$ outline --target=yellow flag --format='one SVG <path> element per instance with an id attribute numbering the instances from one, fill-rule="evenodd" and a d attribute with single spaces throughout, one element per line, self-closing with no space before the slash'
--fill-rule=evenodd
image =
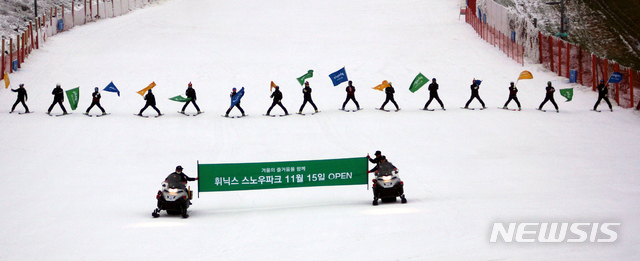
<path id="1" fill-rule="evenodd" d="M 10 84 L 10 82 L 9 77 L 7 72 L 5 72 L 4 75 L 5 89 L 7 89 Z"/>
<path id="2" fill-rule="evenodd" d="M 144 96 L 147 91 L 155 87 L 156 86 L 155 82 L 152 82 L 150 85 L 143 89 L 137 92 L 139 94 L 142 96 Z"/>
<path id="3" fill-rule="evenodd" d="M 273 87 L 274 89 L 277 85 L 272 81 L 271 80 L 270 91 L 273 91 Z"/>
<path id="4" fill-rule="evenodd" d="M 390 86 L 390 85 L 387 80 L 383 80 L 382 84 L 381 84 L 377 86 L 372 88 L 380 91 L 384 91 L 384 89 Z"/>
<path id="5" fill-rule="evenodd" d="M 533 79 L 533 76 L 531 72 L 524 70 L 526 71 L 521 72 L 520 76 L 519 76 L 518 80 L 525 79 Z"/>

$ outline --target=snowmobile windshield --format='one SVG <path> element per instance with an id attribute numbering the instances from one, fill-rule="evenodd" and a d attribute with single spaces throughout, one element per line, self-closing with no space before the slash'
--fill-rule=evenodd
<path id="1" fill-rule="evenodd" d="M 381 163 L 378 169 L 378 173 L 377 176 L 382 176 L 391 175 L 395 167 L 390 163 L 388 162 L 384 162 L 386 163 Z"/>
<path id="2" fill-rule="evenodd" d="M 168 183 L 169 188 L 177 188 L 182 189 L 186 188 L 186 187 L 180 175 L 176 174 L 171 174 L 166 178 L 166 182 Z"/>

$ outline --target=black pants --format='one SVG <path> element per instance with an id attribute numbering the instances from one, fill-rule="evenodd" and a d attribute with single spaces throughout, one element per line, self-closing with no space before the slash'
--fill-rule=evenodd
<path id="1" fill-rule="evenodd" d="M 27 113 L 28 111 L 29 113 L 29 110 L 24 100 L 22 100 L 18 99 L 13 105 L 11 111 L 13 112 L 16 106 L 21 102 L 24 107 Z"/>
<path id="2" fill-rule="evenodd" d="M 304 101 L 299 110 L 299 112 L 303 112 L 302 111 L 308 101 L 311 105 L 312 105 L 315 111 L 317 111 L 317 108 L 315 104 L 314 103 L 311 98 L 305 98 Z"/>
<path id="3" fill-rule="evenodd" d="M 554 99 L 553 97 L 546 97 L 542 103 L 540 105 L 538 109 L 541 110 L 544 105 L 547 101 L 551 101 L 551 102 L 554 106 L 557 111 L 558 109 L 558 108 L 557 104 Z"/>
<path id="4" fill-rule="evenodd" d="M 342 106 L 343 111 L 346 105 L 349 101 L 350 100 L 352 100 L 355 104 L 357 107 L 358 110 L 360 108 L 359 105 L 359 104 L 355 98 L 355 95 L 347 95 L 347 97 L 345 101 Z"/>
<path id="5" fill-rule="evenodd" d="M 142 114 L 148 107 L 152 107 L 158 114 L 159 115 L 161 115 L 161 113 L 159 109 L 154 105 L 151 105 L 147 104 L 140 110 L 139 114 L 142 115 Z"/>
<path id="6" fill-rule="evenodd" d="M 64 106 L 62 101 L 58 101 L 54 100 L 54 101 L 51 105 L 48 110 L 48 113 L 50 113 L 53 108 L 55 104 L 59 104 L 62 109 L 63 113 L 67 113 L 67 112 Z"/>
<path id="7" fill-rule="evenodd" d="M 465 108 L 468 108 L 469 104 L 471 103 L 474 98 L 478 100 L 481 104 L 483 108 L 486 107 L 485 104 L 479 96 L 478 94 L 472 94 L 472 95 L 468 101 L 465 106 Z"/>
<path id="8" fill-rule="evenodd" d="M 288 112 L 281 102 L 279 101 L 274 101 L 268 110 L 266 114 L 269 115 L 271 111 L 275 106 L 275 105 L 279 105 L 283 110 L 285 114 L 288 114 Z"/>
<path id="9" fill-rule="evenodd" d="M 521 108 L 521 105 L 517 97 L 515 96 L 509 96 L 508 100 L 507 101 L 503 107 L 507 107 L 509 103 L 513 100 L 515 101 L 518 106 L 518 108 Z"/>
<path id="10" fill-rule="evenodd" d="M 383 104 L 382 104 L 380 109 L 384 109 L 385 105 L 390 101 L 394 104 L 397 110 L 399 110 L 399 107 L 393 97 L 387 97 Z"/>
<path id="11" fill-rule="evenodd" d="M 235 104 L 237 105 L 231 107 L 226 111 L 225 115 L 228 115 L 233 108 L 233 107 L 237 107 L 240 111 L 243 114 L 241 115 L 245 115 L 244 110 L 240 107 L 240 103 Z"/>
<path id="12" fill-rule="evenodd" d="M 105 111 L 102 106 L 101 106 L 99 101 L 93 101 L 91 105 L 90 106 L 86 111 L 87 115 L 93 107 L 93 106 L 97 106 L 102 112 L 103 113 L 105 113 Z"/>
<path id="13" fill-rule="evenodd" d="M 607 96 L 599 96 L 597 101 L 595 105 L 594 106 L 594 110 L 596 110 L 599 105 L 602 99 L 603 101 L 603 98 L 608 105 L 611 110 L 612 110 L 612 106 Z M 15 105 L 14 106 L 15 108 Z"/>
<path id="14" fill-rule="evenodd" d="M 438 102 L 443 109 L 444 109 L 444 107 L 443 103 L 440 99 L 438 94 L 432 94 L 434 95 L 430 95 L 430 97 L 426 104 L 425 103 L 424 110 L 425 108 L 426 110 L 432 101 L 434 99 Z"/>
<path id="15" fill-rule="evenodd" d="M 183 107 L 182 106 L 182 111 L 184 111 L 189 104 L 189 103 L 193 103 L 194 106 L 199 113 L 200 111 L 199 107 L 196 103 L 195 100 L 191 99 L 192 100 L 187 101 Z"/>

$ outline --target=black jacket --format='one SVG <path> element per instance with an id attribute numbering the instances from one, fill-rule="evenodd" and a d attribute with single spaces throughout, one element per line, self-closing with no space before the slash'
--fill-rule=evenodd
<path id="1" fill-rule="evenodd" d="M 554 94 L 555 90 L 555 88 L 551 86 L 547 86 L 546 89 L 546 97 L 548 97 L 552 98 Z"/>
<path id="2" fill-rule="evenodd" d="M 151 105 L 155 106 L 156 104 L 155 96 L 150 92 L 149 92 L 145 95 L 144 99 L 146 100 L 146 105 Z"/>
<path id="3" fill-rule="evenodd" d="M 608 89 L 605 84 L 602 83 L 597 86 L 599 96 L 603 97 L 607 97 L 608 95 Z"/>
<path id="4" fill-rule="evenodd" d="M 476 95 L 476 97 L 479 93 L 479 86 L 474 82 L 470 87 L 472 94 L 472 95 Z"/>
<path id="5" fill-rule="evenodd" d="M 97 91 L 95 91 L 92 93 L 93 101 L 94 102 L 99 102 L 101 98 L 101 94 Z"/>
<path id="6" fill-rule="evenodd" d="M 393 95 L 395 92 L 394 88 L 390 86 L 384 89 L 384 90 L 388 98 L 389 97 L 393 97 Z"/>
<path id="7" fill-rule="evenodd" d="M 17 88 L 19 89 L 12 89 L 13 92 L 17 92 L 18 93 L 18 97 L 16 98 L 20 101 L 23 101 L 27 99 L 29 99 L 28 98 L 27 94 L 26 89 L 22 88 Z"/>
<path id="8" fill-rule="evenodd" d="M 429 85 L 428 90 L 429 90 L 431 94 L 433 94 L 437 93 L 438 88 L 439 90 L 439 85 L 436 83 L 434 82 Z"/>
<path id="9" fill-rule="evenodd" d="M 277 89 L 272 93 L 271 98 L 273 98 L 273 101 L 276 102 L 276 103 L 281 101 L 283 97 L 282 93 L 278 90 L 280 89 Z"/>
<path id="10" fill-rule="evenodd" d="M 195 101 L 196 99 L 196 94 L 195 90 L 191 87 L 188 87 L 185 94 L 186 94 L 187 98 L 191 98 L 192 101 Z"/>
<path id="11" fill-rule="evenodd" d="M 355 90 L 356 91 L 354 86 L 350 85 L 348 86 L 347 86 L 345 90 L 347 93 L 347 95 L 352 96 L 355 94 Z"/>
<path id="12" fill-rule="evenodd" d="M 175 174 L 176 175 L 180 176 L 181 180 L 186 183 L 188 181 L 195 181 L 196 179 L 197 178 L 192 178 L 187 176 L 186 174 L 182 173 L 181 173 L 174 172 L 170 174 L 167 178 L 170 176 Z"/>
<path id="13" fill-rule="evenodd" d="M 64 92 L 62 88 L 61 87 L 57 87 L 53 89 L 52 93 L 54 96 L 54 101 L 64 102 Z"/>
<path id="14" fill-rule="evenodd" d="M 312 89 L 308 86 L 307 86 L 303 88 L 304 99 L 309 100 L 307 99 L 311 99 L 311 95 Z"/>

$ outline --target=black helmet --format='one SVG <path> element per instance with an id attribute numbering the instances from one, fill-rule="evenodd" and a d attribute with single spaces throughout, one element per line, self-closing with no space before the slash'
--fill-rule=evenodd
<path id="1" fill-rule="evenodd" d="M 374 155 L 379 156 L 381 155 L 381 150 L 380 152 L 379 150 L 375 152 Z"/>
<path id="2" fill-rule="evenodd" d="M 176 170 L 182 170 L 183 169 L 179 164 L 176 168 Z"/>
<path id="3" fill-rule="evenodd" d="M 436 82 L 436 78 L 433 78 L 432 81 L 435 82 Z"/>

